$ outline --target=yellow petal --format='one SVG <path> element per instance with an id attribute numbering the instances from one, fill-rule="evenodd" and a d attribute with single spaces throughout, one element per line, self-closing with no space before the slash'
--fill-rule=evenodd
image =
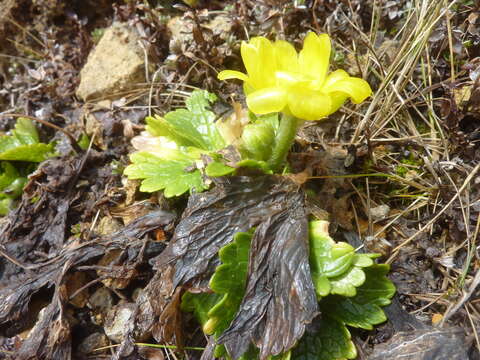
<path id="1" fill-rule="evenodd" d="M 332 106 L 330 96 L 329 96 L 318 91 L 313 91 L 307 88 L 301 86 L 297 86 L 289 90 L 288 99 L 288 106 L 291 113 L 297 118 L 305 120 L 318 120 L 330 114 Z"/>
<path id="2" fill-rule="evenodd" d="M 232 70 L 224 70 L 219 73 L 218 73 L 217 77 L 219 80 L 238 79 L 243 80 L 241 81 L 246 81 L 248 80 L 248 76 L 245 74 L 241 72 Z"/>
<path id="3" fill-rule="evenodd" d="M 298 56 L 296 51 L 292 44 L 286 41 L 282 40 L 277 40 L 274 44 L 274 48 L 277 65 L 277 71 L 298 72 Z"/>
<path id="4" fill-rule="evenodd" d="M 266 37 L 254 37 L 247 43 L 243 42 L 241 46 L 241 55 L 248 73 L 250 81 L 254 88 L 258 89 L 273 86 L 275 82 L 274 76 L 276 69 L 276 62 L 273 45 Z"/>
<path id="5" fill-rule="evenodd" d="M 286 106 L 287 100 L 287 96 L 286 92 L 283 88 L 277 87 L 271 87 L 258 90 L 253 92 L 248 95 L 246 100 L 249 108 L 253 113 L 258 114 L 266 114 L 274 112 L 278 112 L 282 110 Z"/>
<path id="6" fill-rule="evenodd" d="M 253 45 L 249 43 L 243 41 L 241 45 L 241 56 L 248 75 L 253 81 L 258 74 L 258 70 L 259 58 L 258 49 Z"/>
<path id="7" fill-rule="evenodd" d="M 349 78 L 344 78 L 333 83 L 328 86 L 323 88 L 323 91 L 330 93 L 339 92 L 344 94 L 351 98 L 354 103 L 358 104 L 362 102 L 369 96 L 373 93 L 368 83 L 364 80 L 360 78 L 354 77 L 347 77 Z"/>
<path id="8" fill-rule="evenodd" d="M 331 92 L 330 88 L 338 81 L 350 77 L 348 73 L 346 71 L 339 69 L 329 74 L 326 78 L 324 83 L 322 87 L 324 92 Z"/>
<path id="9" fill-rule="evenodd" d="M 328 115 L 329 115 L 337 111 L 345 102 L 347 100 L 348 96 L 343 93 L 338 92 L 335 92 L 328 94 L 330 98 L 331 103 L 331 107 L 330 111 Z"/>
<path id="10" fill-rule="evenodd" d="M 321 83 L 324 81 L 328 70 L 331 47 L 330 37 L 326 34 L 322 34 L 318 36 L 313 32 L 309 32 L 304 41 L 303 49 L 300 51 L 298 59 L 299 66 L 299 70 L 303 73 L 313 77 Z"/>
<path id="11" fill-rule="evenodd" d="M 298 86 L 300 85 L 308 87 L 311 81 L 302 74 L 297 72 L 298 73 L 283 71 L 277 71 L 275 74 L 276 82 L 277 86 L 281 87 L 285 87 Z"/>

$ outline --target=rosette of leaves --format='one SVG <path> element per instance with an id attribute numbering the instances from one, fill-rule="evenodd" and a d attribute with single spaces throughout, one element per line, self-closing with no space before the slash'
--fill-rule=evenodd
<path id="1" fill-rule="evenodd" d="M 53 144 L 47 144 L 40 142 L 38 133 L 32 121 L 25 118 L 18 118 L 14 128 L 11 130 L 9 135 L 4 135 L 0 136 L 0 215 L 6 215 L 13 205 L 14 200 L 21 196 L 23 188 L 27 181 L 27 176 L 36 169 L 35 164 L 45 160 L 53 154 Z"/>
<path id="2" fill-rule="evenodd" d="M 383 264 L 375 264 L 372 259 L 375 255 L 351 252 L 348 244 L 337 243 L 327 234 L 328 223 L 320 221 L 311 221 L 310 226 L 310 242 L 313 252 L 310 259 L 310 267 L 317 270 L 316 277 L 323 276 L 330 282 L 328 294 L 324 285 L 321 281 L 323 295 L 318 297 L 322 315 L 315 319 L 295 348 L 274 358 L 282 358 L 309 360 L 329 360 L 352 359 L 358 355 L 347 326 L 371 330 L 374 325 L 384 322 L 386 317 L 381 307 L 388 305 L 395 291 L 394 284 L 386 277 L 390 266 Z M 223 247 L 218 253 L 221 261 L 210 281 L 211 293 L 198 294 L 186 293 L 182 300 L 182 310 L 193 312 L 202 326 L 205 333 L 211 335 L 216 339 L 228 328 L 238 310 L 245 292 L 249 253 L 252 232 L 235 234 L 233 242 Z M 250 350 L 241 357 L 245 360 L 258 360 L 258 353 L 252 345 Z M 217 344 L 213 355 L 218 358 L 229 358 L 224 347 Z M 335 283 L 340 281 L 342 285 L 337 293 Z M 359 268 L 363 275 L 354 275 L 358 273 L 354 268 Z M 354 289 L 355 296 L 348 296 L 352 293 L 350 288 Z M 341 281 L 337 278 L 343 275 Z M 353 272 L 353 276 L 348 274 Z"/>
<path id="3" fill-rule="evenodd" d="M 279 121 L 277 113 L 261 116 L 250 115 L 249 123 L 241 125 L 240 134 L 232 135 L 231 124 L 225 123 L 217 126 L 216 116 L 208 107 L 216 100 L 216 96 L 203 90 L 195 90 L 186 101 L 186 108 L 167 113 L 164 117 L 152 116 L 146 118 L 146 131 L 132 140 L 132 144 L 137 151 L 130 155 L 131 164 L 126 168 L 124 173 L 130 179 L 141 179 L 140 191 L 151 192 L 163 190 L 166 197 L 178 196 L 192 190 L 200 192 L 208 188 L 209 182 L 206 176 L 218 177 L 234 173 L 237 168 L 245 167 L 256 168 L 265 173 L 272 173 L 271 160 L 277 158 L 276 145 L 279 141 Z M 219 152 L 228 145 L 234 145 L 242 158 L 233 167 L 226 164 Z M 210 157 L 206 165 L 203 155 Z M 229 139 L 229 143 L 224 139 Z"/>
<path id="4" fill-rule="evenodd" d="M 219 157 L 215 152 L 224 148 L 226 144 L 215 123 L 216 116 L 209 108 L 210 104 L 216 100 L 216 96 L 202 90 L 195 90 L 186 101 L 186 109 L 180 109 L 167 113 L 164 117 L 156 116 L 146 118 L 146 132 L 132 141 L 133 145 L 138 151 L 130 155 L 131 164 L 124 170 L 129 179 L 142 179 L 140 190 L 144 192 L 152 192 L 163 190 L 166 197 L 178 196 L 190 190 L 201 191 L 209 186 L 202 176 L 203 164 L 201 160 L 202 155 L 207 155 L 215 159 Z M 220 163 L 216 163 L 216 172 L 224 175 L 234 169 L 223 168 Z"/>

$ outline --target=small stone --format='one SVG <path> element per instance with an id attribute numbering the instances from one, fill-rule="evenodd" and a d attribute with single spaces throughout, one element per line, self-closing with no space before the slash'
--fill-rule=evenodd
<path id="1" fill-rule="evenodd" d="M 81 353 L 85 354 L 89 354 L 95 352 L 98 356 L 99 352 L 98 351 L 94 351 L 100 348 L 105 347 L 109 345 L 109 343 L 108 339 L 106 335 L 102 333 L 96 332 L 88 336 L 82 341 L 78 347 L 78 351 Z"/>
<path id="2" fill-rule="evenodd" d="M 113 301 L 114 301 L 111 293 L 110 290 L 105 287 L 101 287 L 95 291 L 89 299 L 89 306 L 94 309 L 97 309 L 101 311 L 106 311 L 113 307 Z"/>
<path id="3" fill-rule="evenodd" d="M 116 343 L 121 343 L 131 326 L 133 326 L 134 318 L 134 314 L 136 305 L 133 303 L 121 303 L 116 306 L 109 311 L 107 315 L 104 327 L 104 330 L 109 339 Z"/>
<path id="4" fill-rule="evenodd" d="M 384 220 L 388 215 L 390 211 L 390 207 L 387 205 L 381 205 L 370 209 L 370 214 L 373 220 Z"/>
<path id="5" fill-rule="evenodd" d="M 118 231 L 123 228 L 120 222 L 114 218 L 108 216 L 104 216 L 100 221 L 98 225 L 95 230 L 98 234 L 103 235 L 109 235 Z"/>
<path id="6" fill-rule="evenodd" d="M 84 100 L 88 100 L 97 97 L 103 99 L 120 90 L 126 90 L 134 84 L 145 80 L 144 73 L 144 67 L 145 63 L 143 51 L 139 44 L 140 38 L 134 28 L 125 23 L 114 23 L 111 27 L 107 29 L 96 47 L 92 51 L 89 56 L 87 62 L 80 73 L 80 83 L 76 93 L 78 97 Z"/>

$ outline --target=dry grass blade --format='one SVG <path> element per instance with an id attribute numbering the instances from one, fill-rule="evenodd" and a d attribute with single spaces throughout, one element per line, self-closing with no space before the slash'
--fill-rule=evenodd
<path id="1" fill-rule="evenodd" d="M 414 234 L 404 241 L 399 245 L 393 249 L 393 253 L 389 259 L 388 259 L 387 263 L 391 263 L 396 256 L 399 250 L 403 247 L 408 244 L 423 232 L 427 230 L 431 225 L 435 223 L 442 214 L 458 199 L 461 194 L 467 187 L 474 178 L 480 169 L 480 164 L 478 164 L 472 171 L 465 180 L 462 186 L 458 190 L 458 191 L 442 209 L 429 221 L 423 226 Z"/>
<path id="2" fill-rule="evenodd" d="M 442 3 L 434 0 L 415 1 L 415 6 L 408 16 L 404 26 L 400 30 L 398 35 L 401 39 L 397 55 L 385 71 L 386 73 L 368 108 L 364 117 L 357 128 L 351 141 L 355 143 L 361 140 L 367 133 L 374 137 L 378 137 L 382 130 L 393 120 L 397 118 L 397 113 L 405 108 L 405 101 L 409 96 L 404 94 L 405 88 L 410 80 L 413 73 L 425 48 L 429 37 L 433 29 L 446 12 L 456 2 L 451 2 L 448 7 L 444 8 Z M 377 73 L 382 74 L 381 68 Z"/>

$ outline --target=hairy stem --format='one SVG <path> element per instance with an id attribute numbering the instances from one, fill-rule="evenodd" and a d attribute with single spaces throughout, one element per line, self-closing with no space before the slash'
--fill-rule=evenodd
<path id="1" fill-rule="evenodd" d="M 286 158 L 287 155 L 294 141 L 298 125 L 298 121 L 293 115 L 283 114 L 279 127 L 278 132 L 276 138 L 276 142 L 270 158 L 268 162 L 269 167 L 275 172 L 279 171 Z"/>

